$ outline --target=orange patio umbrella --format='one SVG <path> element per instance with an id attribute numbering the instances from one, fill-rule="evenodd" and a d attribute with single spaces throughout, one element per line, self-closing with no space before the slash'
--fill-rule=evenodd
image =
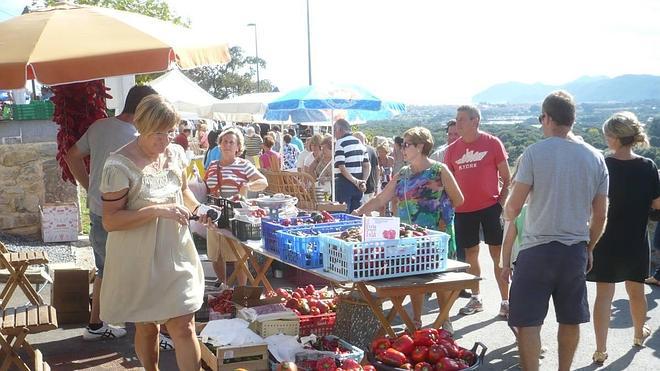
<path id="1" fill-rule="evenodd" d="M 226 43 L 218 41 L 213 35 L 197 33 L 190 29 L 139 14 L 99 7 L 63 4 L 15 17 L 0 23 L 0 89 L 14 89 L 24 87 L 28 79 L 35 79 L 44 84 L 53 85 L 93 80 L 113 76 L 157 72 L 167 70 L 173 63 L 183 70 L 204 65 L 224 64 L 230 60 L 229 50 Z"/>

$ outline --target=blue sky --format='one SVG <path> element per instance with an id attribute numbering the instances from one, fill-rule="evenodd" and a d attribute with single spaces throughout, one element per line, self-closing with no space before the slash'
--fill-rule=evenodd
<path id="1" fill-rule="evenodd" d="M 564 83 L 585 75 L 660 74 L 660 50 L 657 46 L 660 39 L 660 0 L 555 0 L 551 2 L 532 0 L 472 0 L 456 1 L 390 0 L 310 0 L 313 83 L 346 82 L 361 85 L 384 97 L 412 104 L 455 103 L 468 102 L 472 95 L 494 84 L 509 81 L 554 83 Z M 307 44 L 304 0 L 167 0 L 178 14 L 190 19 L 193 27 L 214 34 L 233 45 L 239 45 L 249 54 L 254 54 L 254 30 L 245 24 L 256 23 L 260 57 L 266 60 L 267 68 L 261 71 L 261 77 L 269 79 L 285 91 L 307 84 Z M 2 0 L 0 4 L 0 19 L 13 10 L 19 14 L 27 0 Z"/>

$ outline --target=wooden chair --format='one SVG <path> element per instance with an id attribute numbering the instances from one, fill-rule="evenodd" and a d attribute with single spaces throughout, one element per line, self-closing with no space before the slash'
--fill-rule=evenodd
<path id="1" fill-rule="evenodd" d="M 34 265 L 39 265 L 48 263 L 48 258 L 47 253 L 42 251 L 18 252 L 9 252 L 6 248 L 4 244 L 0 242 L 0 269 L 7 269 L 9 273 L 9 277 L 0 295 L 0 309 L 5 309 L 16 288 L 20 287 L 31 304 L 43 304 L 43 299 L 32 286 L 25 274 L 29 266 Z"/>
<path id="2" fill-rule="evenodd" d="M 13 365 L 19 370 L 50 370 L 49 365 L 43 361 L 42 355 L 40 351 L 35 349 L 27 342 L 26 337 L 29 334 L 52 330 L 57 328 L 57 317 L 55 308 L 49 305 L 37 305 L 28 307 L 10 308 L 0 310 L 0 363 L 0 371 L 5 371 L 10 369 Z M 22 350 L 28 354 L 25 360 L 18 352 Z M 32 368 L 28 367 L 32 364 Z"/>
<path id="3" fill-rule="evenodd" d="M 293 196 L 299 200 L 297 206 L 299 209 L 310 210 L 342 211 L 346 211 L 346 205 L 342 204 L 334 204 L 327 202 L 317 202 L 315 191 L 316 181 L 312 176 L 306 173 L 282 171 L 272 171 L 261 169 L 261 173 L 265 176 L 268 182 L 267 193 L 274 194 L 280 193 Z"/>

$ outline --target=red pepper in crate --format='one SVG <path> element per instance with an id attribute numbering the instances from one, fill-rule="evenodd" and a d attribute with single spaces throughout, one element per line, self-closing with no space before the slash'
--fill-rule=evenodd
<path id="1" fill-rule="evenodd" d="M 371 344 L 370 351 L 375 355 L 376 355 L 387 350 L 387 349 L 391 347 L 391 344 L 388 338 L 379 338 L 374 340 L 373 340 Z"/>
<path id="2" fill-rule="evenodd" d="M 319 359 L 316 363 L 316 370 L 319 371 L 333 371 L 337 369 L 336 362 L 334 358 L 330 357 L 326 357 Z"/>
<path id="3" fill-rule="evenodd" d="M 454 359 L 448 357 L 440 359 L 441 360 L 436 363 L 435 368 L 436 370 L 443 371 L 448 370 L 446 371 L 451 371 L 460 370 L 464 368 Z"/>
<path id="4" fill-rule="evenodd" d="M 398 337 L 392 344 L 392 348 L 406 355 L 411 353 L 415 345 L 413 339 L 409 335 L 405 334 Z"/>
<path id="5" fill-rule="evenodd" d="M 380 354 L 382 362 L 386 364 L 391 366 L 400 367 L 407 362 L 407 358 L 405 354 L 399 351 L 394 348 L 389 348 L 384 352 Z"/>
<path id="6" fill-rule="evenodd" d="M 372 365 L 368 364 L 363 366 L 361 367 L 363 367 L 363 371 L 377 371 L 375 367 Z"/>
<path id="7" fill-rule="evenodd" d="M 433 345 L 437 342 L 439 338 L 437 330 L 433 329 L 422 329 L 414 331 L 413 338 L 415 345 L 429 346 Z"/>
<path id="8" fill-rule="evenodd" d="M 420 362 L 416 364 L 414 370 L 417 371 L 433 371 L 433 366 L 427 362 Z"/>
<path id="9" fill-rule="evenodd" d="M 414 363 L 418 363 L 427 361 L 429 353 L 429 349 L 428 347 L 423 345 L 420 345 L 415 347 L 413 351 L 412 350 L 411 358 Z"/>
<path id="10" fill-rule="evenodd" d="M 346 359 L 341 363 L 341 367 L 342 371 L 363 371 L 363 368 L 359 363 L 352 359 Z"/>

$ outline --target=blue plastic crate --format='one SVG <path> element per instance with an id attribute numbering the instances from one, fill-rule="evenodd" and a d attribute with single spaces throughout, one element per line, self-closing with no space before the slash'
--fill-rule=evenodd
<path id="1" fill-rule="evenodd" d="M 305 227 L 293 228 L 280 230 L 276 232 L 280 258 L 287 262 L 292 263 L 301 268 L 319 268 L 323 266 L 323 256 L 320 250 L 320 245 L 319 234 L 324 233 L 332 233 L 341 232 L 353 227 L 361 227 L 361 220 L 355 220 L 338 223 L 333 225 L 323 224 L 317 225 L 313 224 Z M 296 232 L 304 233 L 307 235 L 297 235 Z"/>
<path id="2" fill-rule="evenodd" d="M 262 225 L 261 229 L 263 246 L 266 250 L 272 253 L 279 254 L 278 240 L 277 238 L 276 231 L 287 229 L 301 228 L 309 227 L 310 224 L 305 224 L 305 221 L 311 219 L 310 216 L 296 218 L 302 223 L 295 225 L 284 226 L 278 223 L 273 222 L 268 218 L 262 218 Z M 343 213 L 331 214 L 336 221 L 329 223 L 317 223 L 316 226 L 342 224 L 348 221 L 361 220 L 362 217 Z"/>
<path id="3" fill-rule="evenodd" d="M 412 237 L 395 240 L 382 240 L 363 242 L 347 242 L 338 238 L 336 234 L 328 234 L 320 235 L 321 249 L 323 256 L 323 267 L 325 271 L 331 272 L 351 281 L 365 281 L 441 272 L 446 269 L 449 237 L 446 233 L 428 230 L 429 234 L 425 236 Z"/>

